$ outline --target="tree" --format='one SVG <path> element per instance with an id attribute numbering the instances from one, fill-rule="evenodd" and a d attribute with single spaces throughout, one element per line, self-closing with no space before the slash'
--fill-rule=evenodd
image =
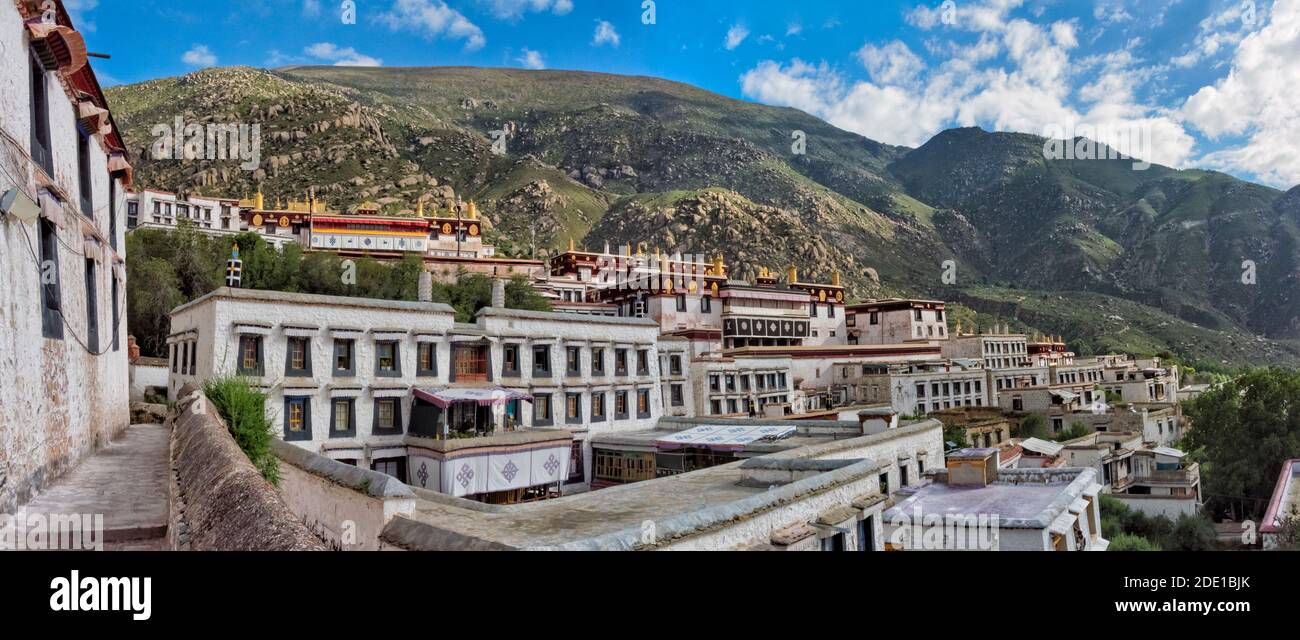
<path id="1" fill-rule="evenodd" d="M 1283 519 L 1277 535 L 1278 539 L 1278 549 L 1286 551 L 1300 551 L 1300 513 L 1293 508 L 1292 512 Z"/>
<path id="2" fill-rule="evenodd" d="M 966 429 L 960 425 L 954 424 L 945 424 L 943 428 L 943 438 L 946 447 L 949 443 L 953 443 L 953 448 L 960 448 L 968 446 L 968 438 Z"/>
<path id="3" fill-rule="evenodd" d="M 1030 414 L 1020 423 L 1017 436 L 1023 439 L 1032 438 L 1037 438 L 1046 439 L 1048 435 L 1046 424 L 1044 418 L 1039 414 Z"/>
<path id="4" fill-rule="evenodd" d="M 1068 429 L 1066 429 L 1052 437 L 1052 440 L 1056 442 L 1064 442 L 1088 435 L 1091 431 L 1085 424 L 1079 421 L 1074 421 Z"/>
<path id="5" fill-rule="evenodd" d="M 1164 549 L 1184 551 L 1193 551 L 1212 550 L 1217 547 L 1216 532 L 1212 523 L 1206 516 L 1199 514 L 1195 515 L 1181 514 L 1175 523 L 1173 529 L 1164 545 Z"/>
<path id="6" fill-rule="evenodd" d="M 1120 534 L 1110 538 L 1109 551 L 1135 551 L 1139 552 L 1150 551 L 1161 551 L 1162 549 L 1156 544 L 1142 537 L 1130 534 Z"/>
<path id="7" fill-rule="evenodd" d="M 1300 456 L 1300 372 L 1271 369 L 1255 369 L 1213 388 L 1186 404 L 1185 411 L 1195 425 L 1186 438 L 1188 448 L 1202 450 L 1207 464 L 1202 466 L 1202 476 L 1212 509 L 1236 520 L 1259 516 L 1270 496 L 1284 460 Z"/>

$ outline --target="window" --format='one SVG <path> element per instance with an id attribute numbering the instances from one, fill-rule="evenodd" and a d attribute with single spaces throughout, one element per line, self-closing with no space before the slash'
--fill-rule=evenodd
<path id="1" fill-rule="evenodd" d="M 673 355 L 669 357 L 670 367 L 670 371 L 672 375 L 682 375 L 682 359 L 680 355 Z"/>
<path id="2" fill-rule="evenodd" d="M 286 376 L 295 376 L 308 377 L 312 375 L 310 364 L 310 342 L 308 338 L 302 337 L 289 337 L 287 346 Z"/>
<path id="3" fill-rule="evenodd" d="M 581 376 L 580 355 L 581 352 L 580 347 L 572 346 L 566 346 L 566 376 L 575 377 Z"/>
<path id="4" fill-rule="evenodd" d="M 678 294 L 676 297 L 676 310 L 679 312 L 687 312 L 687 302 L 685 294 Z"/>
<path id="5" fill-rule="evenodd" d="M 880 490 L 883 495 L 888 496 L 889 494 L 889 476 L 888 472 L 879 474 L 879 484 Z"/>
<path id="6" fill-rule="evenodd" d="M 189 347 L 188 343 L 180 343 L 181 357 L 180 361 L 181 363 L 180 371 L 182 375 L 188 375 L 189 369 Z"/>
<path id="7" fill-rule="evenodd" d="M 399 344 L 395 341 L 380 341 L 375 343 L 376 355 L 376 376 L 383 377 L 401 377 Z"/>
<path id="8" fill-rule="evenodd" d="M 593 392 L 591 396 L 591 417 L 592 421 L 602 421 L 606 419 L 606 394 L 603 392 Z"/>
<path id="9" fill-rule="evenodd" d="M 709 374 L 709 388 L 711 392 L 720 392 L 720 376 L 717 374 Z"/>
<path id="10" fill-rule="evenodd" d="M 116 193 L 117 185 L 111 173 L 108 180 L 109 191 L 108 196 L 109 220 L 109 239 L 110 245 L 115 251 L 117 248 L 117 238 Z"/>
<path id="11" fill-rule="evenodd" d="M 533 404 L 533 426 L 551 426 L 553 423 L 553 419 L 551 401 L 552 399 L 550 394 L 535 394 Z"/>
<path id="12" fill-rule="evenodd" d="M 372 431 L 374 435 L 390 435 L 402 433 L 401 406 L 400 398 L 381 398 L 375 400 L 375 413 Z"/>
<path id="13" fill-rule="evenodd" d="M 617 391 L 615 394 L 615 419 L 620 420 L 624 420 L 628 418 L 628 391 Z"/>
<path id="14" fill-rule="evenodd" d="M 46 174 L 53 175 L 52 148 L 50 141 L 48 98 L 45 70 L 35 58 L 30 58 L 31 90 L 32 94 L 31 107 L 31 154 L 34 161 L 45 170 Z"/>
<path id="15" fill-rule="evenodd" d="M 520 346 L 517 344 L 506 344 L 503 348 L 503 377 L 518 377 L 520 374 L 520 365 L 519 360 Z"/>
<path id="16" fill-rule="evenodd" d="M 407 483 L 406 472 L 406 458 L 390 458 L 375 460 L 372 464 L 372 470 L 391 476 L 404 483 Z"/>
<path id="17" fill-rule="evenodd" d="M 336 398 L 331 401 L 331 422 L 330 437 L 350 437 L 355 436 L 355 430 L 354 399 L 348 399 Z"/>
<path id="18" fill-rule="evenodd" d="M 721 415 L 722 411 L 721 408 L 721 404 L 720 400 L 714 399 L 710 401 L 710 415 Z"/>
<path id="19" fill-rule="evenodd" d="M 615 375 L 622 376 L 628 375 L 628 355 L 626 349 L 615 349 Z"/>
<path id="20" fill-rule="evenodd" d="M 650 389 L 641 389 L 637 391 L 637 410 L 638 418 L 646 418 L 650 417 Z"/>
<path id="21" fill-rule="evenodd" d="M 119 350 L 120 319 L 119 296 L 119 282 L 115 274 L 111 281 L 112 290 L 111 294 L 112 310 L 112 348 L 114 352 Z"/>
<path id="22" fill-rule="evenodd" d="M 171 373 L 178 373 L 179 352 L 177 344 L 170 344 L 170 351 Z"/>
<path id="23" fill-rule="evenodd" d="M 238 374 L 242 376 L 254 376 L 259 377 L 264 375 L 262 360 L 263 354 L 262 345 L 263 341 L 261 336 L 251 335 L 241 335 L 240 342 Z"/>
<path id="24" fill-rule="evenodd" d="M 93 195 L 93 183 L 91 178 L 90 161 L 90 152 L 91 138 L 89 132 L 83 132 L 80 122 L 73 123 L 77 131 L 77 149 L 78 179 L 81 211 L 84 216 L 94 220 Z"/>
<path id="25" fill-rule="evenodd" d="M 417 377 L 435 377 L 438 375 L 437 370 L 437 344 L 430 342 L 422 342 L 417 345 Z"/>
<path id="26" fill-rule="evenodd" d="M 580 440 L 574 440 L 571 446 L 569 473 L 567 483 L 579 483 L 585 481 L 585 469 L 583 449 L 583 442 Z"/>
<path id="27" fill-rule="evenodd" d="M 907 486 L 909 483 L 909 467 L 905 464 L 899 464 L 900 478 L 900 486 Z"/>
<path id="28" fill-rule="evenodd" d="M 684 405 L 683 385 L 679 384 L 672 384 L 670 387 L 671 401 L 673 407 L 680 407 Z"/>
<path id="29" fill-rule="evenodd" d="M 197 342 L 192 340 L 189 344 L 190 355 L 189 362 L 189 369 L 188 373 L 192 376 L 196 374 L 197 364 Z"/>
<path id="30" fill-rule="evenodd" d="M 816 302 L 811 302 L 809 309 L 809 316 L 814 318 L 817 316 L 818 306 Z"/>
<path id="31" fill-rule="evenodd" d="M 335 339 L 334 343 L 333 374 L 336 377 L 351 377 L 355 375 L 354 362 L 354 340 Z"/>
<path id="32" fill-rule="evenodd" d="M 41 265 L 39 276 L 41 284 L 42 310 L 42 330 L 44 338 L 62 340 L 64 337 L 63 322 L 61 311 L 61 290 L 57 234 L 58 230 L 50 220 L 41 217 L 39 221 L 40 233 L 40 251 Z"/>
<path id="33" fill-rule="evenodd" d="M 605 348 L 592 348 L 592 376 L 603 376 L 605 373 Z"/>
<path id="34" fill-rule="evenodd" d="M 284 420 L 284 440 L 291 441 L 311 440 L 310 411 L 310 398 L 304 397 L 285 397 Z"/>
<path id="35" fill-rule="evenodd" d="M 914 309 L 914 317 L 915 321 L 923 321 L 923 311 L 920 309 Z"/>
<path id="36" fill-rule="evenodd" d="M 827 305 L 827 318 L 835 318 L 835 305 L 832 303 Z"/>
<path id="37" fill-rule="evenodd" d="M 925 383 L 918 383 L 914 386 L 916 386 L 916 398 L 926 398 L 925 389 Z"/>
<path id="38" fill-rule="evenodd" d="M 846 551 L 845 538 L 845 534 L 841 533 L 837 533 L 821 540 L 821 551 Z"/>
<path id="39" fill-rule="evenodd" d="M 879 325 L 879 312 L 870 312 L 869 317 L 869 325 Z"/>
<path id="40" fill-rule="evenodd" d="M 744 392 L 748 392 L 751 386 L 749 374 L 741 374 L 739 378 L 741 391 Z M 847 377 L 847 368 L 845 371 Z"/>
<path id="41" fill-rule="evenodd" d="M 858 551 L 875 551 L 876 546 L 874 520 L 874 517 L 868 517 L 858 522 Z"/>
<path id="42" fill-rule="evenodd" d="M 1012 403 L 1013 407 L 1013 411 L 1019 412 L 1023 411 L 1023 399 L 1019 397 L 1014 397 Z"/>
<path id="43" fill-rule="evenodd" d="M 581 401 L 582 397 L 580 393 L 567 393 L 566 398 L 565 416 L 567 424 L 582 424 Z"/>
<path id="44" fill-rule="evenodd" d="M 95 261 L 87 257 L 85 264 L 86 301 L 87 317 L 87 349 L 93 354 L 99 354 L 99 336 L 96 274 Z"/>
<path id="45" fill-rule="evenodd" d="M 533 347 L 533 375 L 540 376 L 551 377 L 550 347 L 548 345 L 539 345 Z"/>
<path id="46" fill-rule="evenodd" d="M 644 376 L 650 374 L 648 365 L 649 359 L 649 351 L 644 349 L 640 350 L 637 350 L 636 354 L 637 362 L 637 375 Z"/>

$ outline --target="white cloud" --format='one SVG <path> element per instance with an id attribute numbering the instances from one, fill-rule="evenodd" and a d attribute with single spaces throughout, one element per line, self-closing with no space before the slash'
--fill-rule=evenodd
<path id="1" fill-rule="evenodd" d="M 1232 51 L 1254 27 L 1248 20 L 1259 20 L 1258 14 L 1243 16 L 1243 5 L 1233 4 L 1223 11 L 1203 19 L 1199 24 L 1198 33 L 1192 44 L 1186 52 L 1169 60 L 1174 65 L 1181 68 L 1191 68 L 1206 59 L 1212 58 L 1222 52 Z"/>
<path id="2" fill-rule="evenodd" d="M 796 36 L 801 34 L 803 30 L 802 24 L 797 22 L 791 22 L 787 27 L 785 34 L 787 36 Z"/>
<path id="3" fill-rule="evenodd" d="M 442 0 L 396 0 L 389 11 L 379 15 L 379 22 L 394 30 L 407 30 L 419 33 L 429 40 L 440 38 L 465 41 L 465 50 L 472 51 L 480 49 L 486 44 L 486 39 L 481 29 L 462 14 L 449 6 Z"/>
<path id="4" fill-rule="evenodd" d="M 571 12 L 574 7 L 573 0 L 479 0 L 488 5 L 490 11 L 495 17 L 503 19 L 517 19 L 529 12 L 544 12 L 549 11 L 553 14 L 563 16 Z"/>
<path id="5" fill-rule="evenodd" d="M 727 32 L 725 46 L 727 50 L 734 50 L 750 35 L 750 31 L 743 25 L 736 24 L 731 26 Z"/>
<path id="6" fill-rule="evenodd" d="M 1236 146 L 1209 153 L 1202 160 L 1206 165 L 1229 171 L 1249 172 L 1268 184 L 1285 187 L 1300 183 L 1300 66 L 1292 62 L 1300 58 L 1300 0 L 1279 0 L 1273 6 L 1268 23 L 1259 30 L 1244 37 L 1234 53 L 1229 74 L 1212 85 L 1203 87 L 1185 101 L 1181 113 L 1188 121 L 1212 140 L 1242 136 L 1246 139 Z"/>
<path id="7" fill-rule="evenodd" d="M 856 54 L 873 79 L 876 83 L 910 85 L 925 67 L 925 63 L 917 56 L 902 41 L 894 40 L 881 48 L 869 43 L 865 45 Z"/>
<path id="8" fill-rule="evenodd" d="M 870 80 L 851 81 L 825 64 L 762 62 L 741 77 L 743 94 L 759 101 L 802 109 L 845 129 L 886 143 L 916 146 L 951 126 L 973 126 L 1043 135 L 1050 127 L 1067 130 L 1141 131 L 1149 134 L 1132 145 L 1117 145 L 1121 151 L 1162 165 L 1185 166 L 1193 156 L 1196 140 L 1185 131 L 1177 111 L 1140 101 L 1136 91 L 1156 74 L 1157 68 L 1143 67 L 1127 49 L 1072 64 L 1070 54 L 1079 44 L 1074 22 L 1037 23 L 1011 15 L 1023 0 L 987 0 L 960 3 L 950 30 L 937 31 L 924 45 L 939 65 L 931 68 L 902 43 L 866 44 L 857 52 Z M 907 18 L 923 30 L 942 24 L 936 7 L 918 6 Z M 958 31 L 979 34 L 974 43 Z M 963 35 L 962 43 L 946 38 L 950 35 Z M 1075 87 L 1080 80 L 1090 84 Z"/>
<path id="9" fill-rule="evenodd" d="M 331 42 L 321 42 L 305 47 L 304 52 L 312 57 L 332 62 L 334 66 L 346 66 L 375 67 L 382 66 L 382 60 L 361 54 L 351 47 L 341 48 Z"/>
<path id="10" fill-rule="evenodd" d="M 621 38 L 612 23 L 602 20 L 597 20 L 597 26 L 594 33 L 592 44 L 598 46 L 608 44 L 614 47 L 620 46 Z"/>
<path id="11" fill-rule="evenodd" d="M 303 0 L 302 5 L 302 14 L 309 17 L 315 17 L 320 15 L 322 11 L 321 0 Z"/>
<path id="12" fill-rule="evenodd" d="M 516 58 L 516 62 L 529 69 L 545 69 L 545 62 L 542 54 L 537 51 L 524 48 L 520 56 Z"/>
<path id="13" fill-rule="evenodd" d="M 213 66 L 217 64 L 217 58 L 209 49 L 207 45 L 195 44 L 187 51 L 182 56 L 182 61 L 189 66 L 205 67 Z"/>

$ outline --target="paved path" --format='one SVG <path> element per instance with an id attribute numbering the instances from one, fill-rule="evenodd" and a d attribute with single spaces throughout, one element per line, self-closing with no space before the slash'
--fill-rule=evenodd
<path id="1" fill-rule="evenodd" d="M 160 540 L 165 542 L 168 520 L 169 431 L 162 425 L 138 424 L 128 428 L 123 437 L 85 459 L 75 468 L 20 509 L 32 514 L 103 514 L 105 548 L 166 548 L 153 546 Z"/>

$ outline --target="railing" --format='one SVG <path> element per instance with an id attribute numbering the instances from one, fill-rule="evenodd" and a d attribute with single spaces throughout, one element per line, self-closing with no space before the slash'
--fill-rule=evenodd
<path id="1" fill-rule="evenodd" d="M 1189 466 L 1179 470 L 1155 470 L 1134 477 L 1134 482 L 1145 484 L 1153 483 L 1170 484 L 1190 484 L 1196 482 L 1199 478 L 1199 463 L 1194 463 Z"/>

